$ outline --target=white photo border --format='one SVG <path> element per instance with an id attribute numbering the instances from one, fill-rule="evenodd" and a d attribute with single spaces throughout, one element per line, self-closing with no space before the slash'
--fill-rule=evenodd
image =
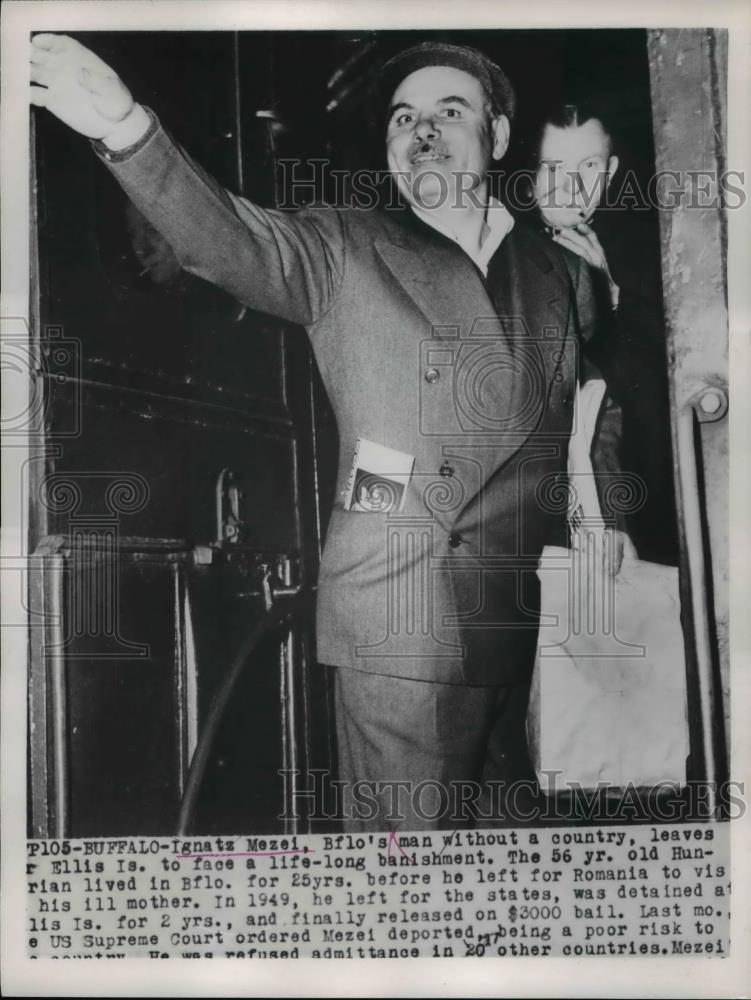
<path id="1" fill-rule="evenodd" d="M 24 929 L 25 898 L 26 788 L 26 638 L 12 589 L 3 588 L 1 705 L 2 794 L 1 931 L 2 988 L 6 995 L 107 996 L 652 996 L 697 997 L 747 996 L 751 979 L 751 933 L 749 925 L 749 816 L 731 823 L 733 897 L 730 958 L 712 961 L 691 958 L 639 959 L 598 958 L 387 960 L 257 960 L 250 964 L 221 958 L 202 963 L 189 960 L 62 961 L 27 959 Z M 742 0 L 707 3 L 693 0 L 635 0 L 619 6 L 581 0 L 474 1 L 464 4 L 435 0 L 349 0 L 309 2 L 294 0 L 187 0 L 60 2 L 40 0 L 5 4 L 2 19 L 2 94 L 0 172 L 2 184 L 2 318 L 29 316 L 28 220 L 29 186 L 28 38 L 31 31 L 102 30 L 414 29 L 461 28 L 725 27 L 729 30 L 728 165 L 749 175 L 749 66 L 751 7 Z M 728 278 L 730 327 L 731 467 L 731 656 L 733 780 L 748 780 L 751 738 L 745 712 L 751 700 L 751 621 L 748 611 L 751 536 L 748 513 L 751 490 L 751 394 L 742 380 L 749 371 L 751 256 L 749 250 L 749 204 L 729 214 Z M 22 449 L 6 449 L 3 455 L 3 552 L 20 552 L 17 478 L 24 456 Z"/>

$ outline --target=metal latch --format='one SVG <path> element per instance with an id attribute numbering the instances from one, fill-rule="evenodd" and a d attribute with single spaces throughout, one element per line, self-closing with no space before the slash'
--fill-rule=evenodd
<path id="1" fill-rule="evenodd" d="M 300 592 L 301 588 L 299 585 L 292 585 L 284 581 L 279 575 L 272 572 L 266 562 L 260 565 L 261 576 L 260 583 L 261 593 L 263 598 L 265 610 L 270 612 L 277 598 L 287 596 L 294 596 Z"/>
<path id="2" fill-rule="evenodd" d="M 215 541 L 217 545 L 236 544 L 241 542 L 245 527 L 245 523 L 241 516 L 240 507 L 243 496 L 232 470 L 225 466 L 218 475 L 216 485 L 216 537 Z"/>

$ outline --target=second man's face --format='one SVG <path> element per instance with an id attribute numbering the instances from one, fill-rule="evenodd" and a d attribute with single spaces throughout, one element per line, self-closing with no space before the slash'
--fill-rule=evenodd
<path id="1" fill-rule="evenodd" d="M 547 125 L 543 134 L 540 152 L 540 165 L 536 176 L 535 195 L 543 217 L 550 225 L 559 228 L 567 228 L 589 220 L 604 197 L 610 178 L 619 164 L 617 158 L 610 155 L 610 139 L 599 120 L 591 119 L 579 126 L 561 127 Z"/>
<path id="2" fill-rule="evenodd" d="M 486 96 L 479 81 L 464 71 L 450 67 L 436 66 L 417 70 L 404 79 L 393 95 L 386 135 L 388 165 L 402 194 L 410 204 L 425 208 L 467 206 L 477 199 L 484 200 L 487 172 L 492 158 L 501 159 L 508 143 L 508 120 L 503 116 L 492 118 L 488 112 Z"/>

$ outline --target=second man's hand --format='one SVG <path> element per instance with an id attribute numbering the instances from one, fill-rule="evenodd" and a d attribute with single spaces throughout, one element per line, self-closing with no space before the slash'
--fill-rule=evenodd
<path id="1" fill-rule="evenodd" d="M 567 248 L 581 257 L 592 267 L 603 275 L 607 281 L 609 290 L 612 308 L 617 308 L 619 299 L 619 288 L 612 277 L 604 250 L 591 226 L 584 222 L 579 222 L 575 226 L 556 229 L 553 237 L 554 241 Z"/>
<path id="2" fill-rule="evenodd" d="M 94 53 L 69 36 L 45 33 L 33 36 L 31 44 L 31 103 L 38 107 L 44 107 L 75 131 L 89 138 L 100 140 L 113 150 L 123 149 L 139 140 L 149 127 L 149 116 L 141 106 L 135 103 L 129 90 L 115 72 Z"/>

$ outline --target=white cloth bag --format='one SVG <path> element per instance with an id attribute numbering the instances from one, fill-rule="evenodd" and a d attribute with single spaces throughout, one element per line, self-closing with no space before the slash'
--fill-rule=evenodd
<path id="1" fill-rule="evenodd" d="M 568 458 L 572 549 L 546 546 L 539 561 L 538 574 L 541 584 L 541 616 L 527 725 L 530 750 L 542 791 L 567 791 L 571 785 L 587 789 L 608 786 L 619 789 L 685 783 L 688 742 L 684 645 L 676 569 L 626 556 L 619 573 L 613 578 L 603 569 L 603 553 L 613 538 L 605 531 L 590 457 L 591 445 L 606 386 L 601 380 L 592 380 L 577 388 Z"/>

